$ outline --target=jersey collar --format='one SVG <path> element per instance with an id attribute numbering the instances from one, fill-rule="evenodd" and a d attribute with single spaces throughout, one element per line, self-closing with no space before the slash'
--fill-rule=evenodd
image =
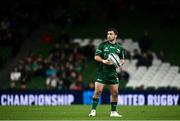
<path id="1" fill-rule="evenodd" d="M 116 45 L 116 39 L 114 43 L 109 41 L 108 40 L 109 43 L 114 45 L 115 43 Z"/>

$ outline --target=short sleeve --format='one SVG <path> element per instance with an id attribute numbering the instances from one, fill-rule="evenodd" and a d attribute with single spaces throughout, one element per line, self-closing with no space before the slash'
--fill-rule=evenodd
<path id="1" fill-rule="evenodd" d="M 95 53 L 95 57 L 97 55 L 102 57 L 103 53 L 103 43 L 101 43 L 96 49 Z"/>
<path id="2" fill-rule="evenodd" d="M 121 59 L 125 59 L 125 50 L 126 49 L 122 48 L 121 55 Z"/>
<path id="3" fill-rule="evenodd" d="M 122 46 L 120 47 L 121 51 L 119 54 L 119 56 L 121 59 L 125 59 L 125 50 Z"/>

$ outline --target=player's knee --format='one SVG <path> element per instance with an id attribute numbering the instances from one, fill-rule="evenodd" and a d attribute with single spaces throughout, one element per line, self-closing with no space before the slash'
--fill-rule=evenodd
<path id="1" fill-rule="evenodd" d="M 95 91 L 95 95 L 98 96 L 100 96 L 102 92 L 103 91 Z"/>
<path id="2" fill-rule="evenodd" d="M 117 97 L 118 96 L 118 92 L 117 91 L 113 91 L 115 92 L 111 92 L 113 93 L 111 94 L 113 97 Z"/>

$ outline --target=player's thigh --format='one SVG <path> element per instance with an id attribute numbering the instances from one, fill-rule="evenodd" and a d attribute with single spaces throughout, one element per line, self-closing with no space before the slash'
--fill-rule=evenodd
<path id="1" fill-rule="evenodd" d="M 112 85 L 108 85 L 109 91 L 110 89 L 111 94 L 118 93 L 119 89 L 119 84 L 110 84 Z"/>
<path id="2" fill-rule="evenodd" d="M 99 92 L 103 92 L 102 91 L 104 87 L 104 84 L 103 84 L 99 82 L 95 82 L 95 91 Z"/>

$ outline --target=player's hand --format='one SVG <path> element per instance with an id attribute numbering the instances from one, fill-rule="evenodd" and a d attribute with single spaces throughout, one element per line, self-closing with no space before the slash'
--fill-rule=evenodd
<path id="1" fill-rule="evenodd" d="M 103 60 L 102 63 L 108 65 L 112 65 L 113 63 L 109 60 Z"/>
<path id="2" fill-rule="evenodd" d="M 125 62 L 125 60 L 123 59 L 122 60 L 121 58 L 120 63 L 122 66 Z"/>

